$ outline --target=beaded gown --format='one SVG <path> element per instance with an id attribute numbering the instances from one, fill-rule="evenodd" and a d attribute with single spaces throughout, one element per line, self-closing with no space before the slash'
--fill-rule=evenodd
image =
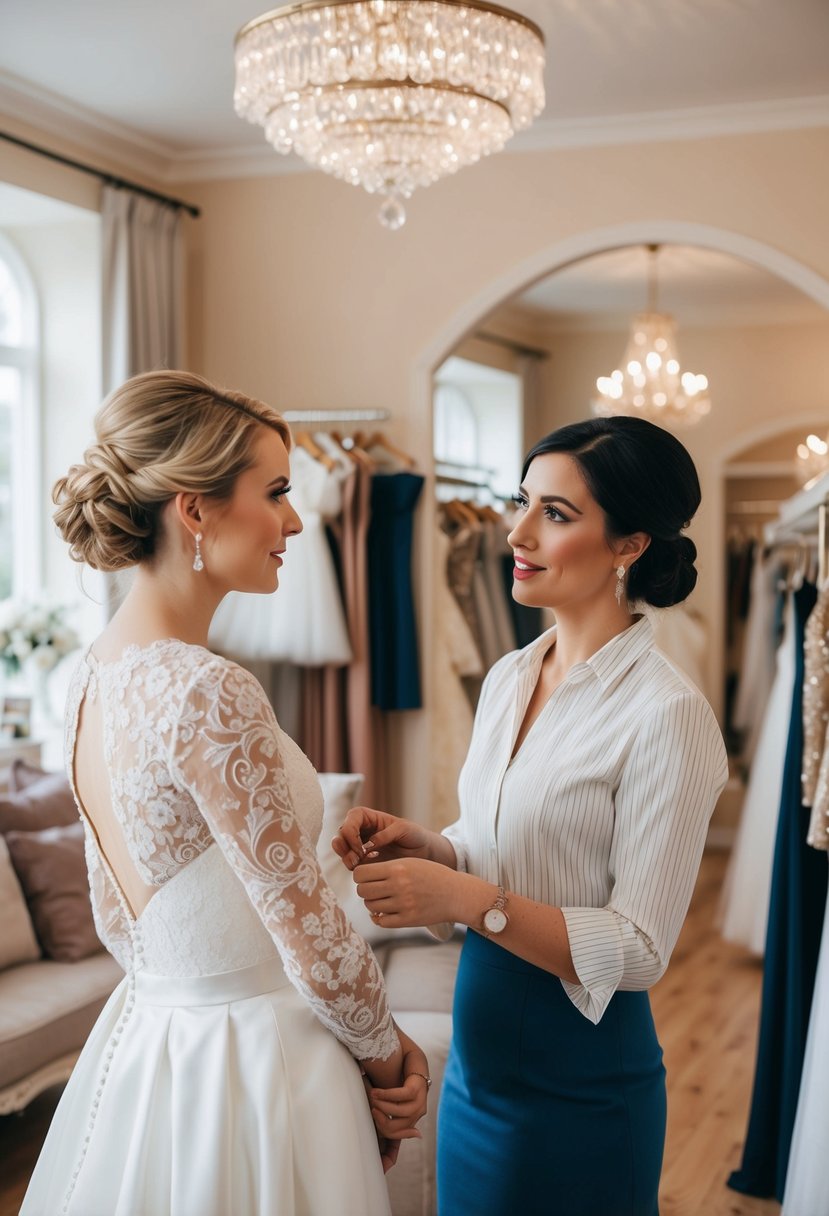
<path id="1" fill-rule="evenodd" d="M 71 780 L 81 704 L 99 698 L 111 806 L 136 873 L 156 890 L 141 914 L 134 916 L 81 805 L 94 915 L 99 935 L 127 973 L 102 1011 L 64 1092 L 23 1203 L 22 1216 L 288 1216 L 389 1216 L 388 1195 L 357 1059 L 389 1056 L 398 1044 L 377 963 L 367 944 L 353 930 L 320 873 L 314 845 L 322 823 L 322 794 L 311 763 L 280 729 L 261 688 L 246 670 L 199 647 L 171 639 L 129 649 L 114 663 L 100 663 L 87 653 L 72 680 L 67 709 L 67 762 Z"/>

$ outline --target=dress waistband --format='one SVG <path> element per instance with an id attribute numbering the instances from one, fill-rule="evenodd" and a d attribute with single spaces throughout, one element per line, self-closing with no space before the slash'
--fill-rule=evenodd
<path id="1" fill-rule="evenodd" d="M 161 1006 L 201 1006 L 227 1003 L 251 998 L 288 986 L 290 982 L 279 960 L 273 959 L 241 969 L 221 973 L 189 977 L 175 977 L 139 972 L 135 975 L 135 999 L 138 1004 Z"/>

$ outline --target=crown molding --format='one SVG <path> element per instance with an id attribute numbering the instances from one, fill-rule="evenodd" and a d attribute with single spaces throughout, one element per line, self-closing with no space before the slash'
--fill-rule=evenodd
<path id="1" fill-rule="evenodd" d="M 505 152 L 518 152 L 696 139 L 731 135 L 829 127 L 829 94 L 815 97 L 719 106 L 697 107 L 674 111 L 648 112 L 567 120 L 541 120 L 506 144 Z M 264 141 L 259 149 L 234 147 L 218 148 L 213 152 L 189 152 L 178 155 L 170 170 L 169 182 L 241 176 L 263 176 L 310 171 L 295 155 L 286 157 L 274 152 Z"/>
<path id="2" fill-rule="evenodd" d="M 810 128 L 829 127 L 829 94 L 812 97 L 666 110 L 560 120 L 542 119 L 510 141 L 507 148 L 516 152 L 554 148 L 573 148 L 617 144 L 658 142 Z"/>
<path id="3" fill-rule="evenodd" d="M 170 184 L 205 180 L 276 176 L 313 172 L 310 166 L 294 153 L 286 154 L 278 153 L 267 143 L 263 134 L 257 146 L 233 146 L 212 150 L 194 150 L 177 154 L 174 161 L 169 165 L 165 182 Z"/>
<path id="4" fill-rule="evenodd" d="M 129 127 L 10 73 L 0 70 L 0 120 L 9 118 L 91 152 L 134 173 L 140 173 L 157 181 L 164 181 L 177 154 L 173 146 L 147 137 Z"/>
<path id="5" fill-rule="evenodd" d="M 150 138 L 129 127 L 12 74 L 0 70 L 0 116 L 8 117 L 85 149 L 134 173 L 141 173 L 160 183 L 274 175 L 311 171 L 296 155 L 279 155 L 262 139 L 258 146 L 237 144 L 205 149 L 183 149 L 165 141 Z M 520 152 L 680 140 L 790 130 L 829 127 L 829 94 L 811 97 L 562 120 L 542 119 L 507 143 L 506 152 Z"/>

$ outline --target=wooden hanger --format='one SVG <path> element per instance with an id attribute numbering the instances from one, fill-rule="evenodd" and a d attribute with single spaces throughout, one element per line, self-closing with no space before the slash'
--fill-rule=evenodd
<path id="1" fill-rule="evenodd" d="M 407 468 L 413 468 L 417 465 L 415 459 L 391 442 L 386 435 L 379 431 L 369 435 L 363 432 L 358 432 L 355 436 L 355 441 L 366 451 L 375 447 L 379 447 Z"/>
<path id="2" fill-rule="evenodd" d="M 297 446 L 301 447 L 310 455 L 330 471 L 336 467 L 336 461 L 318 445 L 309 432 L 305 431 L 298 431 L 294 433 L 294 439 Z"/>
<path id="3" fill-rule="evenodd" d="M 489 504 L 473 502 L 469 503 L 473 507 L 481 521 L 487 523 L 504 523 L 504 517 L 500 514 Z"/>
<path id="4" fill-rule="evenodd" d="M 330 431 L 331 437 L 335 440 L 350 459 L 357 465 L 369 471 L 374 471 L 375 463 L 370 456 L 356 441 L 356 436 L 349 437 L 351 441 L 346 445 L 344 436 L 337 430 Z"/>
<path id="5" fill-rule="evenodd" d="M 448 518 L 454 522 L 462 526 L 470 526 L 477 527 L 480 522 L 475 512 L 469 504 L 460 499 L 453 499 L 441 504 Z"/>

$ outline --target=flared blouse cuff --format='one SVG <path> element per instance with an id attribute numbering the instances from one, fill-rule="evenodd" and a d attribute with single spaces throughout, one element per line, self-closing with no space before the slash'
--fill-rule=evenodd
<path id="1" fill-rule="evenodd" d="M 611 998 L 619 986 L 624 973 L 624 949 L 618 919 L 609 908 L 561 908 L 567 929 L 573 965 L 580 982 L 576 984 L 561 980 L 567 995 L 576 1008 L 594 1024 L 598 1024 Z"/>
<path id="2" fill-rule="evenodd" d="M 442 830 L 441 834 L 451 843 L 456 857 L 456 871 L 465 873 L 468 872 L 467 849 L 463 836 L 459 829 L 459 825 L 457 822 Z"/>
<path id="3" fill-rule="evenodd" d="M 455 924 L 451 922 L 443 922 L 426 926 L 427 932 L 435 939 L 440 942 L 445 942 L 450 939 L 455 929 Z"/>

